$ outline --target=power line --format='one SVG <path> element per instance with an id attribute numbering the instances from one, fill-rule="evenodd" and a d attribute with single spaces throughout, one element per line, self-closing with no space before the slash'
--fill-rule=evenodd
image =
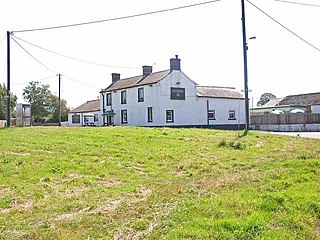
<path id="1" fill-rule="evenodd" d="M 288 31 L 296 37 L 302 41 L 316 50 L 320 52 L 320 49 L 303 38 L 288 28 L 272 17 L 264 11 L 254 4 L 248 0 L 245 0 L 258 10 L 268 17 L 283 28 Z"/>
<path id="2" fill-rule="evenodd" d="M 187 5 L 171 8 L 153 11 L 149 12 L 141 13 L 130 15 L 119 17 L 118 17 L 107 19 L 92 21 L 80 23 L 71 24 L 55 26 L 50 27 L 38 28 L 21 30 L 13 31 L 13 33 L 26 32 L 39 31 L 56 29 L 63 28 L 73 27 L 86 25 L 113 21 L 126 19 L 138 17 L 166 12 L 189 8 L 198 6 L 217 2 L 222 1 L 220 0 L 212 0 L 210 1 L 209 1 Z"/>
<path id="3" fill-rule="evenodd" d="M 120 66 L 109 65 L 98 63 L 97 63 L 85 60 L 73 57 L 56 52 L 32 43 L 15 36 L 13 36 L 13 37 L 30 45 L 36 47 L 40 49 L 51 53 L 65 58 L 80 62 L 89 64 L 98 66 L 114 68 L 131 69 L 141 69 L 139 68 L 128 67 Z"/>
<path id="4" fill-rule="evenodd" d="M 40 79 L 34 80 L 28 81 L 30 82 L 26 82 L 11 84 L 12 85 L 19 85 L 28 84 L 28 83 L 37 81 L 38 82 L 48 79 L 52 78 L 57 76 L 57 74 L 47 77 L 45 77 Z"/>
<path id="5" fill-rule="evenodd" d="M 81 84 L 92 88 L 98 90 L 96 89 L 100 89 L 96 87 L 91 85 L 78 80 L 64 75 L 60 75 L 67 79 L 77 82 Z"/>
<path id="6" fill-rule="evenodd" d="M 285 3 L 300 5 L 314 7 L 320 7 L 320 5 L 312 4 L 307 3 L 297 2 L 282 0 L 273 0 L 275 1 Z"/>
<path id="7" fill-rule="evenodd" d="M 48 70 L 53 73 L 56 74 L 56 72 L 52 70 L 52 69 L 48 67 L 44 64 L 41 62 L 36 58 L 28 51 L 18 42 L 13 38 L 11 37 L 12 40 L 21 48 L 31 57 L 41 65 Z"/>
<path id="8" fill-rule="evenodd" d="M 2 39 L 1 38 L 0 45 L 1 45 L 5 39 L 6 37 L 6 33 Z"/>

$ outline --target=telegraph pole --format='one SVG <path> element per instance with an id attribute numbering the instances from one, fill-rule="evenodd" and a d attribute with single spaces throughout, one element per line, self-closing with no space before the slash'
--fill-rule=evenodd
<path id="1" fill-rule="evenodd" d="M 59 100 L 59 104 L 58 109 L 59 113 L 58 111 L 58 118 L 59 126 L 61 126 L 61 74 L 58 74 L 59 82 L 59 97 L 58 95 Z"/>
<path id="2" fill-rule="evenodd" d="M 247 61 L 247 45 L 246 34 L 245 15 L 245 9 L 244 0 L 241 0 L 242 16 L 242 24 L 243 42 L 243 49 L 244 67 L 244 83 L 245 101 L 245 118 L 246 122 L 245 126 L 245 130 L 249 130 L 249 126 L 250 122 L 249 117 L 249 106 L 248 87 L 248 80 Z"/>
<path id="3" fill-rule="evenodd" d="M 7 31 L 7 88 L 6 105 L 6 112 L 7 118 L 6 116 L 7 122 L 7 127 L 9 127 L 11 126 L 10 113 L 11 113 L 10 108 L 10 33 L 11 32 Z"/>

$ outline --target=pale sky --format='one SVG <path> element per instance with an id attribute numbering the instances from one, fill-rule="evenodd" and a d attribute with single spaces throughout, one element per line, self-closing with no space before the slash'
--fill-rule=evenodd
<path id="1" fill-rule="evenodd" d="M 241 0 L 222 0 L 218 2 L 186 9 L 134 18 L 77 27 L 35 32 L 15 33 L 15 36 L 40 46 L 68 56 L 102 64 L 123 67 L 119 68 L 92 65 L 67 59 L 36 48 L 18 40 L 25 49 L 53 72 L 45 68 L 27 54 L 12 39 L 11 44 L 11 91 L 18 96 L 18 102 L 23 102 L 22 91 L 29 81 L 51 77 L 58 73 L 62 73 L 62 98 L 66 99 L 70 107 L 76 107 L 88 100 L 96 99 L 100 89 L 108 86 L 111 82 L 111 72 L 121 73 L 121 78 L 142 75 L 142 65 L 153 65 L 154 71 L 169 69 L 169 59 L 178 54 L 181 61 L 182 71 L 199 85 L 236 87 L 239 91 L 244 88 L 241 16 Z M 247 39 L 256 35 L 256 40 L 249 40 L 248 69 L 250 96 L 257 102 L 261 94 L 269 91 L 279 97 L 294 94 L 320 92 L 320 52 L 304 43 L 246 2 Z M 0 82 L 6 84 L 6 31 L 13 31 L 100 20 L 203 2 L 198 0 L 164 0 L 160 1 L 142 0 L 119 0 L 115 1 L 97 0 L 57 0 L 53 1 L 33 0 L 12 0 L 0 2 L 0 41 L 4 40 L 0 45 Z M 270 0 L 250 0 L 256 5 L 291 30 L 320 49 L 320 8 L 286 3 Z M 52 92 L 58 94 L 58 77 L 41 80 L 42 83 L 50 84 Z M 300 2 L 320 5 L 320 0 L 298 0 Z"/>

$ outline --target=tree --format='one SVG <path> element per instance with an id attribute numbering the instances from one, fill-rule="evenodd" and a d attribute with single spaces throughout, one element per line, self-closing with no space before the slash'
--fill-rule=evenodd
<path id="1" fill-rule="evenodd" d="M 50 116 L 49 121 L 52 122 L 58 122 L 59 120 L 59 98 L 56 96 L 52 94 L 50 96 L 50 103 L 49 108 Z M 60 103 L 61 109 L 61 121 L 67 121 L 68 119 L 68 114 L 70 110 L 67 106 L 67 104 L 66 100 L 62 99 L 61 99 Z"/>
<path id="2" fill-rule="evenodd" d="M 0 83 L 0 119 L 6 119 L 6 103 L 7 89 L 4 83 L 2 86 Z M 17 96 L 10 93 L 11 97 L 10 96 L 10 101 L 11 117 L 14 117 L 14 109 L 16 105 L 17 101 Z"/>
<path id="3" fill-rule="evenodd" d="M 264 105 L 271 100 L 276 98 L 276 96 L 274 94 L 270 93 L 265 93 L 261 95 L 260 99 L 257 103 L 257 107 L 258 105 L 259 107 Z"/>
<path id="4" fill-rule="evenodd" d="M 36 81 L 32 81 L 25 88 L 23 91 L 23 98 L 31 104 L 31 114 L 33 122 L 58 122 L 59 110 L 59 101 L 58 97 L 52 94 L 49 88 L 50 86 L 47 84 L 42 84 Z M 69 110 L 67 107 L 67 102 L 62 99 L 61 102 L 61 106 L 62 120 L 66 120 Z"/>

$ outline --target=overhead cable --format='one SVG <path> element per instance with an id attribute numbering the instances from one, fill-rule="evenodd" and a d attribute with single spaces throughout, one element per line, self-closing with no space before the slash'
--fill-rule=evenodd
<path id="1" fill-rule="evenodd" d="M 0 44 L 1 45 L 4 41 L 7 35 L 5 34 L 3 38 L 1 39 Z"/>
<path id="2" fill-rule="evenodd" d="M 56 74 L 56 72 L 50 68 L 48 67 L 40 61 L 35 57 L 28 51 L 18 42 L 13 38 L 11 37 L 12 40 L 21 48 L 31 57 L 41 65 L 48 70 L 53 73 Z"/>
<path id="3" fill-rule="evenodd" d="M 96 89 L 100 89 L 96 87 L 86 83 L 82 81 L 80 81 L 76 79 L 63 75 L 60 75 L 67 79 L 77 82 L 81 84 L 92 88 L 98 90 Z"/>
<path id="4" fill-rule="evenodd" d="M 130 15 L 118 17 L 107 19 L 92 21 L 80 23 L 78 23 L 63 25 L 49 27 L 37 28 L 13 31 L 13 33 L 16 32 L 16 33 L 37 31 L 50 30 L 62 28 L 74 27 L 92 24 L 94 24 L 113 21 L 126 19 L 139 17 L 149 15 L 178 10 L 188 8 L 194 7 L 202 5 L 209 4 L 221 1 L 222 0 L 210 0 L 212 1 L 207 1 L 200 3 L 198 3 L 187 5 L 171 8 L 153 11 L 141 13 Z"/>
<path id="5" fill-rule="evenodd" d="M 258 10 L 268 17 L 283 28 L 302 41 L 316 50 L 320 52 L 320 48 L 319 48 L 312 44 L 308 41 L 303 38 L 288 28 L 272 17 L 264 11 L 254 4 L 249 0 L 246 0 L 246 1 Z"/>
<path id="6" fill-rule="evenodd" d="M 298 2 L 283 0 L 275 0 L 273 1 L 279 2 L 293 4 L 306 6 L 315 7 L 320 7 L 320 5 L 306 3 Z"/>
<path id="7" fill-rule="evenodd" d="M 109 65 L 98 63 L 93 62 L 69 56 L 56 52 L 32 43 L 22 39 L 18 37 L 13 35 L 13 37 L 30 45 L 36 47 L 40 49 L 51 53 L 65 58 L 80 62 L 89 64 L 98 66 L 114 68 L 129 69 L 141 69 L 139 68 L 128 67 L 122 66 Z"/>
<path id="8" fill-rule="evenodd" d="M 34 80 L 28 81 L 30 82 L 26 82 L 11 84 L 12 85 L 19 85 L 28 84 L 28 83 L 37 81 L 38 82 L 48 79 L 52 78 L 57 76 L 57 74 L 47 77 L 45 77 L 40 79 Z"/>

